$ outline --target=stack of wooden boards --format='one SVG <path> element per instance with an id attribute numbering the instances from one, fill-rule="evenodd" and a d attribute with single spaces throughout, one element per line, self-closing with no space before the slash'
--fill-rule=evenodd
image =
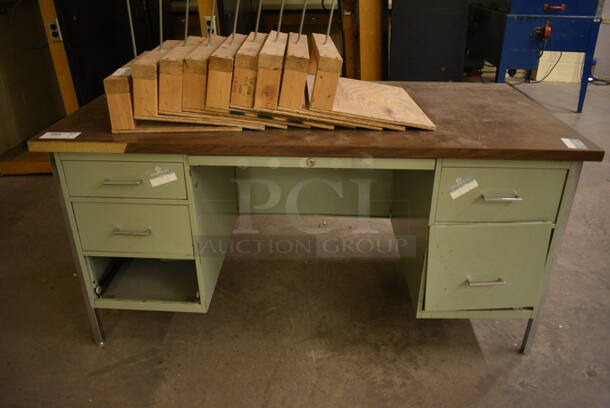
<path id="1" fill-rule="evenodd" d="M 352 128 L 405 130 L 405 126 L 432 130 L 436 127 L 403 88 L 340 77 L 343 61 L 333 42 L 321 34 L 313 34 L 309 37 L 272 31 L 268 33 L 235 34 L 228 37 L 215 36 L 211 38 L 189 37 L 184 41 L 169 40 L 153 50 L 145 52 L 105 79 L 104 84 L 113 132 L 177 132 L 230 131 L 246 129 L 263 130 L 267 127 L 284 129 L 290 127 L 332 129 L 336 126 Z"/>

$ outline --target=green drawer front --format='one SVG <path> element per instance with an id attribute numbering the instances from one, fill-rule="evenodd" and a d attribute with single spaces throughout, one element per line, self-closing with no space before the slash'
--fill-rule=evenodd
<path id="1" fill-rule="evenodd" d="M 88 161 L 76 161 L 68 160 L 62 162 L 70 196 L 89 197 L 153 198 L 164 199 L 187 199 L 183 163 L 135 162 Z"/>
<path id="2" fill-rule="evenodd" d="M 193 255 L 191 231 L 187 206 L 139 204 L 89 203 L 73 203 L 74 211 L 82 249 L 86 251 L 99 251 L 133 253 L 157 253 L 183 255 Z"/>
<path id="3" fill-rule="evenodd" d="M 524 221 L 546 221 L 555 222 L 567 172 L 562 169 L 526 169 L 504 168 L 443 168 L 441 178 L 437 210 L 435 220 L 439 222 L 501 222 Z"/>
<path id="4" fill-rule="evenodd" d="M 431 227 L 426 282 L 425 311 L 445 311 L 514 308 L 531 307 L 536 305 L 543 281 L 546 258 L 552 227 L 551 223 L 518 223 L 514 224 L 495 224 L 435 226 Z"/>

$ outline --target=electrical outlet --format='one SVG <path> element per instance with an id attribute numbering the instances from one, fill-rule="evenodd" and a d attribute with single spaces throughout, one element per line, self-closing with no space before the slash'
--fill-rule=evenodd
<path id="1" fill-rule="evenodd" d="M 216 23 L 212 21 L 212 17 L 210 16 L 204 16 L 204 21 L 206 28 L 208 37 L 211 34 L 216 35 Z"/>
<path id="2" fill-rule="evenodd" d="M 63 40 L 59 24 L 57 18 L 47 20 L 47 30 L 48 30 L 50 34 L 51 41 L 54 42 L 63 42 Z"/>

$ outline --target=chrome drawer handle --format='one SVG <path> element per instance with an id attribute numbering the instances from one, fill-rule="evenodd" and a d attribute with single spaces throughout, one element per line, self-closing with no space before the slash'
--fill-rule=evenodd
<path id="1" fill-rule="evenodd" d="M 115 228 L 112 232 L 113 235 L 137 236 L 147 236 L 151 235 L 152 231 L 148 228 L 144 230 L 140 231 L 121 230 L 120 228 Z"/>
<path id="2" fill-rule="evenodd" d="M 102 185 L 138 185 L 142 184 L 143 180 L 142 179 L 126 180 L 119 180 L 105 179 L 102 181 Z"/>
<path id="3" fill-rule="evenodd" d="M 481 195 L 484 201 L 491 202 L 512 202 L 523 201 L 523 198 L 519 196 L 520 195 L 516 192 L 513 193 L 513 196 L 498 196 L 485 193 L 482 192 Z"/>
<path id="4" fill-rule="evenodd" d="M 472 281 L 469 279 L 467 279 L 467 283 L 469 287 L 486 286 L 494 286 L 503 285 L 507 282 L 500 278 L 494 281 Z"/>

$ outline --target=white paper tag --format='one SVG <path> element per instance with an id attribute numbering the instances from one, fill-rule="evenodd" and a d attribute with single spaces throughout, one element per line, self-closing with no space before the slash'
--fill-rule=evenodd
<path id="1" fill-rule="evenodd" d="M 152 178 L 149 180 L 152 186 L 153 187 L 154 187 L 179 180 L 174 172 L 171 173 L 167 174 L 165 174 Z"/>
<path id="2" fill-rule="evenodd" d="M 131 68 L 125 67 L 124 67 L 116 70 L 112 75 L 115 76 L 127 76 L 131 75 Z"/>
<path id="3" fill-rule="evenodd" d="M 42 135 L 39 139 L 74 139 L 79 136 L 82 132 L 46 132 L 46 133 Z"/>
<path id="4" fill-rule="evenodd" d="M 580 139 L 572 138 L 561 138 L 561 139 L 566 146 L 571 149 L 579 149 L 588 150 L 588 148 Z"/>
<path id="5" fill-rule="evenodd" d="M 472 180 L 467 182 L 451 190 L 449 193 L 452 199 L 454 199 L 454 200 L 458 198 L 479 186 L 477 181 L 474 179 Z"/>

